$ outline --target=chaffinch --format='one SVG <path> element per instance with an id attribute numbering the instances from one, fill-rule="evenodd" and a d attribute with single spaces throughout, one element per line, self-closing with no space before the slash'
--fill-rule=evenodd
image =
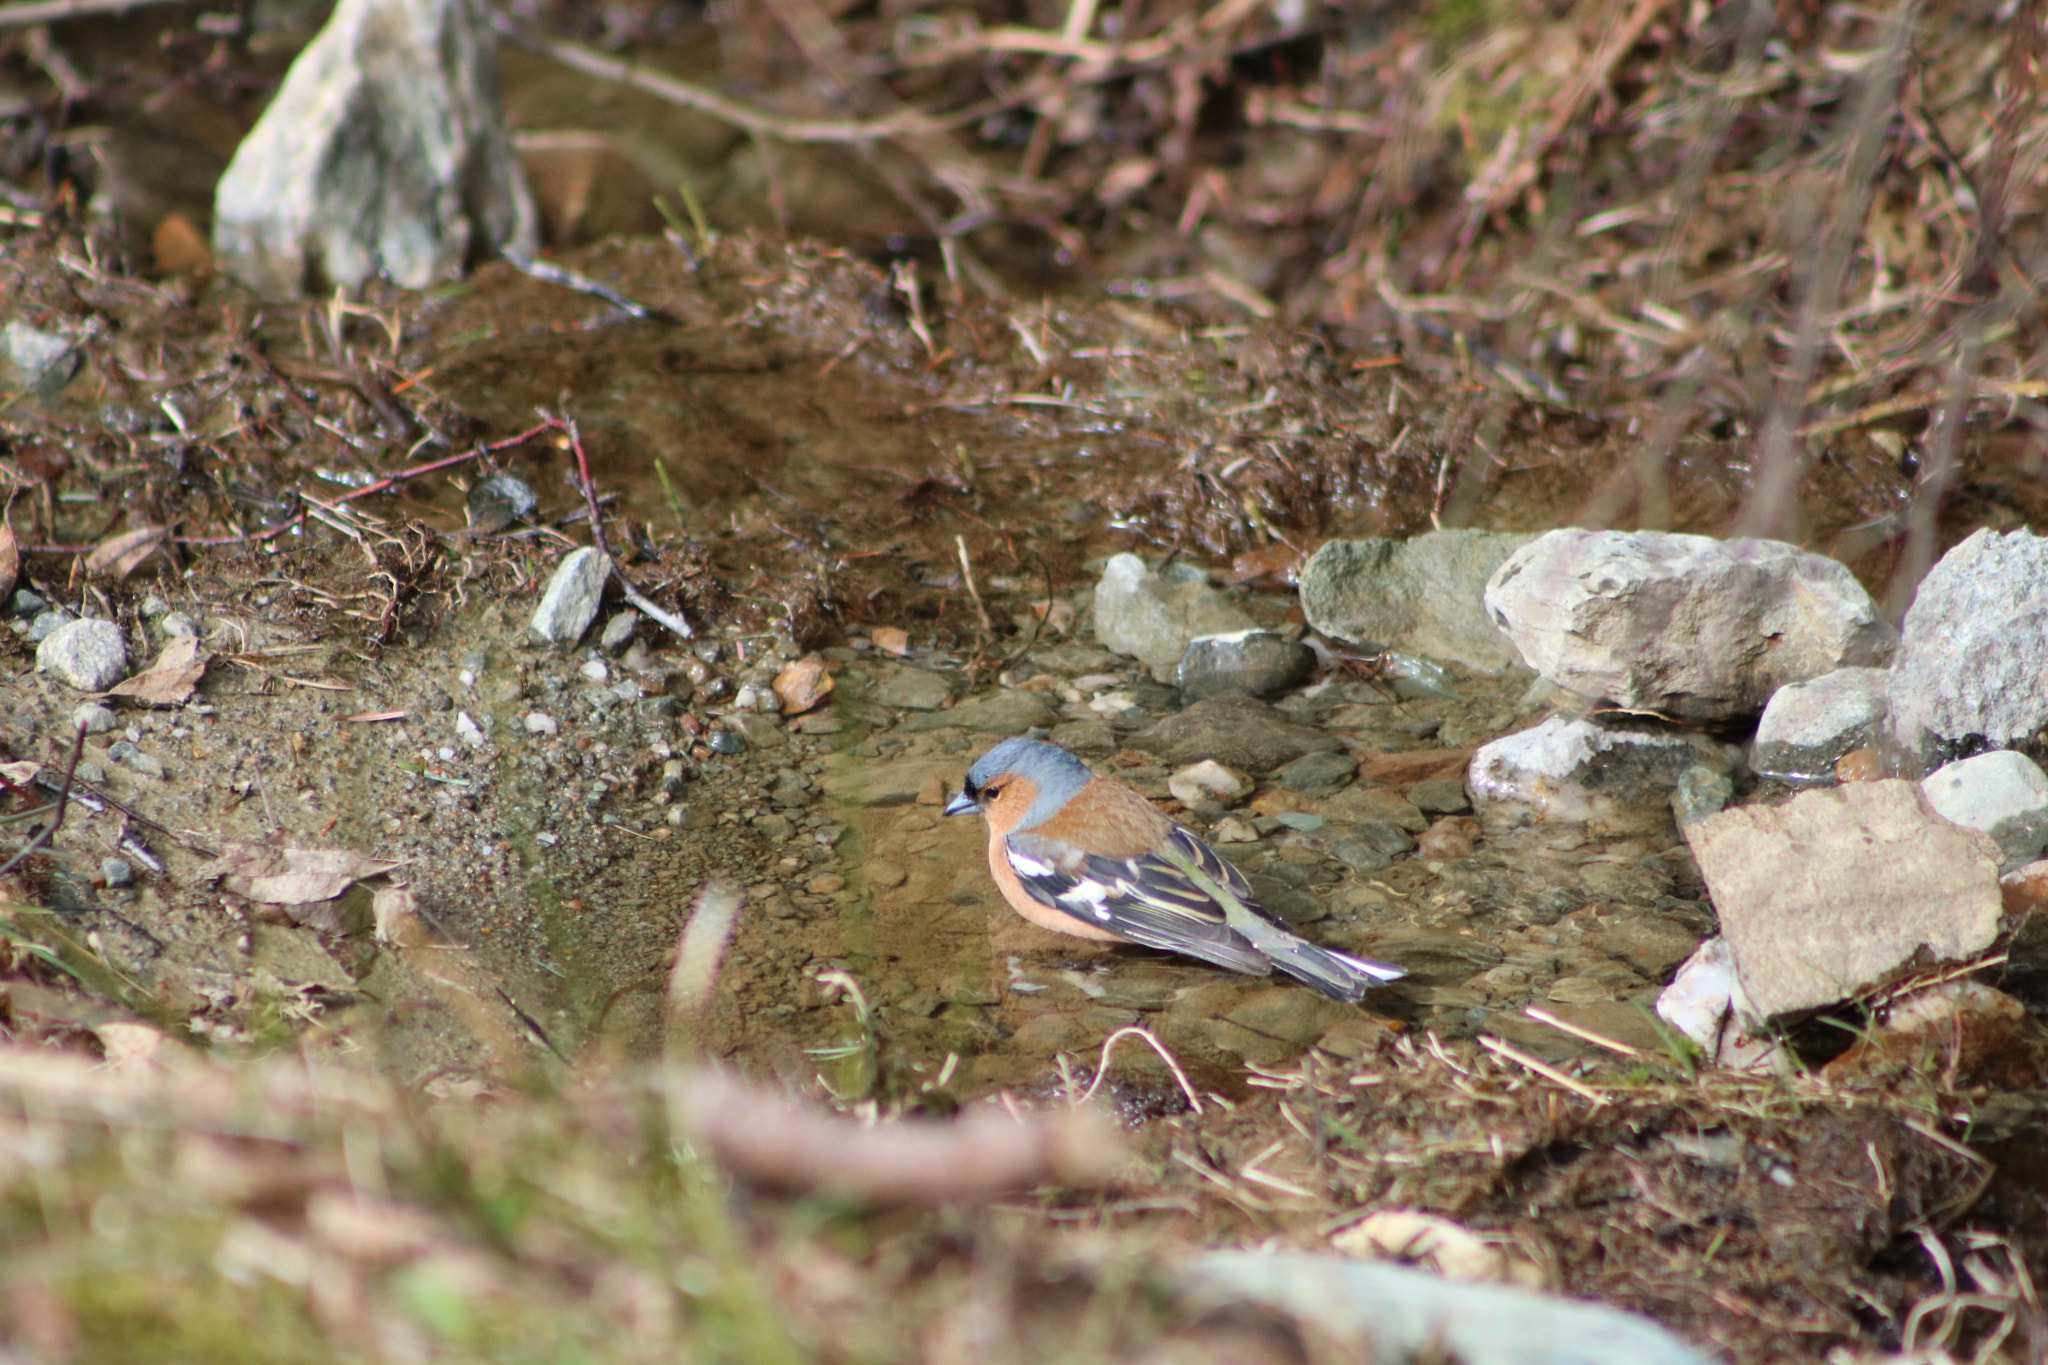
<path id="1" fill-rule="evenodd" d="M 960 793 L 944 809 L 948 816 L 980 811 L 989 823 L 989 867 L 1007 902 L 1026 919 L 1055 931 L 1089 939 L 1135 943 L 1185 954 L 1239 972 L 1263 976 L 1276 967 L 1333 998 L 1356 1003 L 1370 988 L 1402 976 L 1404 971 L 1314 945 L 1292 933 L 1258 903 L 1242 874 L 1198 837 L 1127 786 L 1096 775 L 1080 759 L 1052 744 L 1017 737 L 1000 743 L 971 766 Z"/>

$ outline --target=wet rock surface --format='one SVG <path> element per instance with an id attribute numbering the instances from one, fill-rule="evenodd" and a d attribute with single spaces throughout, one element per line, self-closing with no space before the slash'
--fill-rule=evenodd
<path id="1" fill-rule="evenodd" d="M 1760 775 L 1802 781 L 1831 779 L 1837 763 L 1850 751 L 1869 745 L 1880 736 L 1888 713 L 1889 672 L 1872 668 L 1844 668 L 1778 689 L 1765 707 L 1756 733 L 1750 766 Z"/>
<path id="2" fill-rule="evenodd" d="M 1517 661 L 1517 651 L 1486 611 L 1483 595 L 1489 578 L 1509 556 L 1535 537 L 1476 530 L 1432 531 L 1406 540 L 1333 540 L 1317 551 L 1300 570 L 1301 605 L 1311 627 L 1338 638 L 1400 649 L 1485 670 L 1496 670 Z"/>

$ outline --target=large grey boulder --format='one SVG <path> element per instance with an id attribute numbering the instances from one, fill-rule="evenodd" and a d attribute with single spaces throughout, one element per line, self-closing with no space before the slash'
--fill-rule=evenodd
<path id="1" fill-rule="evenodd" d="M 468 263 L 507 248 L 530 253 L 536 241 L 536 213 L 500 111 L 495 33 L 485 0 L 340 0 L 325 26 L 293 63 L 274 99 L 237 150 L 216 191 L 213 250 L 225 269 L 261 292 L 284 295 L 352 287 L 379 273 L 406 287 L 421 288 L 459 276 Z"/>
<path id="2" fill-rule="evenodd" d="M 1847 666 L 1878 666 L 1890 661 L 1898 636 L 1845 565 L 1785 543 L 1762 540 L 1723 541 L 1695 535 L 1566 529 L 1550 532 L 1514 553 L 1493 575 L 1484 592 L 1487 610 L 1533 668 L 1550 682 L 1585 697 L 1704 722 L 1755 716 L 1777 689 Z"/>
<path id="3" fill-rule="evenodd" d="M 1483 595 L 1489 578 L 1511 554 L 1534 539 L 1533 535 L 1460 529 L 1429 532 L 1404 541 L 1375 538 L 1330 541 L 1309 558 L 1300 575 L 1299 596 L 1309 625 L 1327 635 L 1390 647 L 1493 672 L 1516 661 L 1516 650 L 1484 609 Z"/>
<path id="4" fill-rule="evenodd" d="M 1905 618 L 1903 636 L 1890 687 L 1893 735 L 1930 768 L 1947 758 L 1987 748 L 2042 748 L 2041 733 L 2048 728 L 2048 540 L 2023 530 L 2002 535 L 1982 528 L 1949 551 L 1925 577 Z"/>
<path id="5" fill-rule="evenodd" d="M 1126 553 L 1113 556 L 1105 566 L 1094 596 L 1094 627 L 1097 640 L 1107 648 L 1142 660 L 1158 682 L 1171 684 L 1177 681 L 1178 668 L 1192 641 L 1203 636 L 1228 634 L 1255 628 L 1256 622 L 1208 583 L 1207 575 L 1195 566 L 1177 563 L 1155 573 L 1137 556 Z"/>

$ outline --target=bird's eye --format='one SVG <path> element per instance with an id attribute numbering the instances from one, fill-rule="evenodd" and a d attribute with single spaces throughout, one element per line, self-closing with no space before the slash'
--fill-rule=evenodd
<path id="1" fill-rule="evenodd" d="M 1001 783 L 991 783 L 982 785 L 978 794 L 982 800 L 991 800 L 999 796 L 1003 789 Z"/>

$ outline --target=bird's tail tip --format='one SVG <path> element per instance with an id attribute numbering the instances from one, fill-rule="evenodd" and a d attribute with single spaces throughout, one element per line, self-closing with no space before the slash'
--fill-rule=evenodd
<path id="1" fill-rule="evenodd" d="M 1295 951 L 1275 955 L 1269 948 L 1268 955 L 1277 965 L 1329 997 L 1355 1004 L 1370 990 L 1407 975 L 1402 968 L 1362 959 L 1342 952 L 1303 943 Z"/>

